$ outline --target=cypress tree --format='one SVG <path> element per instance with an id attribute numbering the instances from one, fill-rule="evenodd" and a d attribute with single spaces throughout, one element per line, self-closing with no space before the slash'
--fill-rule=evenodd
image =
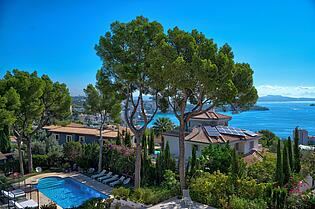
<path id="1" fill-rule="evenodd" d="M 147 153 L 148 155 L 147 148 L 147 136 L 144 134 L 142 138 L 142 146 L 144 158 L 145 160 L 147 157 Z"/>
<path id="2" fill-rule="evenodd" d="M 288 155 L 289 163 L 290 167 L 290 171 L 293 171 L 293 159 L 292 146 L 291 137 L 288 137 L 287 145 Z"/>
<path id="3" fill-rule="evenodd" d="M 7 153 L 11 151 L 11 145 L 9 135 L 9 126 L 5 125 L 1 131 L 0 129 L 0 152 L 5 153 Z"/>
<path id="4" fill-rule="evenodd" d="M 289 164 L 288 159 L 288 150 L 287 143 L 286 143 L 283 149 L 283 164 L 282 162 L 283 170 L 282 168 L 283 172 L 283 184 L 284 184 L 288 183 L 290 176 Z"/>
<path id="5" fill-rule="evenodd" d="M 164 159 L 165 169 L 171 169 L 172 162 L 170 161 L 172 161 L 170 151 L 169 143 L 167 141 L 166 146 L 164 152 Z"/>
<path id="6" fill-rule="evenodd" d="M 280 139 L 278 139 L 277 150 L 277 154 L 276 169 L 276 174 L 275 179 L 277 183 L 281 185 L 282 183 L 282 168 L 281 153 L 281 144 Z"/>
<path id="7" fill-rule="evenodd" d="M 121 145 L 121 140 L 119 131 L 116 138 L 116 145 Z"/>
<path id="8" fill-rule="evenodd" d="M 128 147 L 131 147 L 131 137 L 129 132 L 127 130 L 125 133 L 124 145 Z"/>
<path id="9" fill-rule="evenodd" d="M 149 144 L 149 154 L 154 154 L 154 133 L 152 129 L 150 133 L 149 142 L 148 141 Z"/>
<path id="10" fill-rule="evenodd" d="M 195 171 L 196 165 L 196 147 L 194 146 L 192 146 L 192 153 L 191 162 L 190 171 L 191 175 L 193 175 Z"/>
<path id="11" fill-rule="evenodd" d="M 233 149 L 232 154 L 232 161 L 231 168 L 232 178 L 234 181 L 237 180 L 239 173 L 239 163 L 237 154 L 235 149 Z"/>
<path id="12" fill-rule="evenodd" d="M 294 171 L 295 173 L 299 173 L 301 168 L 300 161 L 300 155 L 299 144 L 298 127 L 296 127 L 294 133 Z"/>

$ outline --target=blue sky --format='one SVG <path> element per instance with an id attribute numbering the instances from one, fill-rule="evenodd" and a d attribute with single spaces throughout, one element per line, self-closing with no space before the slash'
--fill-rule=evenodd
<path id="1" fill-rule="evenodd" d="M 94 46 L 98 41 L 99 37 L 109 30 L 109 24 L 116 20 L 124 22 L 129 21 L 139 15 L 143 15 L 152 20 L 156 20 L 163 24 L 166 30 L 175 26 L 189 31 L 196 28 L 215 40 L 220 45 L 228 42 L 232 47 L 237 61 L 250 63 L 254 71 L 254 81 L 260 95 L 275 94 L 298 97 L 315 97 L 315 0 L 285 1 L 213 1 L 209 0 L 189 1 L 184 0 L 168 1 L 147 0 L 97 1 L 84 1 L 56 0 L 52 1 L 32 0 L 0 0 L 0 78 L 8 70 L 15 68 L 28 71 L 36 70 L 41 74 L 47 74 L 54 80 L 64 82 L 68 85 L 72 95 L 84 94 L 82 90 L 88 83 L 94 83 L 96 71 L 101 65 L 100 59 L 95 54 Z"/>

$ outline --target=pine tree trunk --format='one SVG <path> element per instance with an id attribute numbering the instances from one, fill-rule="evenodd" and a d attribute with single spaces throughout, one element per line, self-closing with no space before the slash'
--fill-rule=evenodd
<path id="1" fill-rule="evenodd" d="M 32 142 L 31 138 L 28 138 L 27 141 L 27 145 L 28 161 L 28 169 L 29 173 L 32 173 L 33 171 L 33 167 L 32 152 Z"/>
<path id="2" fill-rule="evenodd" d="M 20 172 L 20 173 L 23 177 L 24 173 L 23 158 L 23 156 L 21 148 L 21 142 L 22 140 L 18 138 L 17 141 L 18 148 L 19 158 Z"/>
<path id="3" fill-rule="evenodd" d="M 179 168 L 180 182 L 181 190 L 185 189 L 186 187 L 185 170 L 185 125 L 184 120 L 182 120 L 180 121 L 179 134 Z"/>
<path id="4" fill-rule="evenodd" d="M 141 134 L 137 134 L 135 135 L 136 143 L 136 155 L 135 172 L 135 189 L 140 188 L 141 176 L 141 149 L 142 151 L 141 144 Z"/>
<path id="5" fill-rule="evenodd" d="M 100 130 L 100 136 L 99 143 L 100 147 L 99 154 L 98 171 L 99 172 L 103 171 L 102 170 L 102 162 L 103 146 L 103 138 L 102 133 L 103 125 L 101 125 Z"/>

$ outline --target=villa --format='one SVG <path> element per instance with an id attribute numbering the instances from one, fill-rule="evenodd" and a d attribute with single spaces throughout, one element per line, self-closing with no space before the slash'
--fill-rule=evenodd
<path id="1" fill-rule="evenodd" d="M 192 153 L 193 146 L 195 146 L 197 152 L 197 156 L 201 156 L 202 150 L 210 144 L 223 144 L 228 142 L 231 147 L 235 148 L 238 153 L 246 155 L 250 155 L 255 152 L 258 148 L 258 140 L 260 139 L 260 135 L 251 131 L 232 127 L 228 126 L 228 122 L 232 119 L 232 117 L 214 112 L 215 111 L 210 111 L 196 116 L 191 119 L 186 128 L 185 139 L 185 159 L 188 160 Z M 178 131 L 173 131 L 164 133 L 164 143 L 169 143 L 171 153 L 174 157 L 178 158 L 179 154 L 178 137 Z"/>
<path id="2" fill-rule="evenodd" d="M 100 133 L 99 129 L 95 128 L 87 127 L 83 125 L 79 124 L 72 123 L 66 126 L 55 126 L 57 125 L 45 126 L 43 129 L 45 130 L 53 136 L 61 145 L 71 141 L 77 141 L 81 143 L 89 143 L 98 142 L 98 141 L 100 137 Z M 128 130 L 132 137 L 132 134 L 130 130 L 125 128 L 126 127 L 120 127 L 119 130 L 116 126 L 112 125 L 108 125 L 102 132 L 102 136 L 104 141 L 109 140 L 113 140 L 117 138 L 119 132 L 122 136 L 124 134 L 126 130 Z"/>

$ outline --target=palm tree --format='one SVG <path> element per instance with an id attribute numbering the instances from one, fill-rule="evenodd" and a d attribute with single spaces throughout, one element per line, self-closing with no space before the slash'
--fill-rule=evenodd
<path id="1" fill-rule="evenodd" d="M 157 136 L 161 136 L 162 146 L 161 146 L 163 150 L 164 146 L 164 136 L 163 138 L 162 134 L 168 131 L 170 131 L 174 129 L 175 125 L 169 118 L 165 117 L 160 117 L 154 122 L 153 127 L 154 132 Z"/>

